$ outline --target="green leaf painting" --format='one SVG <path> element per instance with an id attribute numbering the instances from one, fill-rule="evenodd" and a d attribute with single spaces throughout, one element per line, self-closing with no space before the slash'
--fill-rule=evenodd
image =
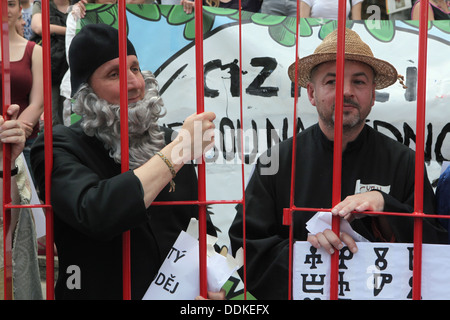
<path id="1" fill-rule="evenodd" d="M 297 33 L 300 37 L 308 37 L 313 35 L 313 28 L 319 28 L 318 35 L 321 39 L 337 28 L 337 20 L 306 18 L 301 18 L 297 29 L 297 21 L 296 17 L 275 16 L 266 14 L 249 12 L 223 8 L 210 7 L 204 6 L 203 11 L 203 33 L 205 37 L 213 30 L 216 17 L 226 17 L 233 24 L 240 23 L 252 23 L 267 27 L 267 31 L 272 39 L 280 45 L 288 47 L 295 46 Z M 127 5 L 128 12 L 142 19 L 150 21 L 159 21 L 165 17 L 168 23 L 174 25 L 184 25 L 183 37 L 188 40 L 195 40 L 195 13 L 186 14 L 181 5 Z M 351 29 L 354 23 L 363 23 L 368 33 L 378 40 L 384 42 L 389 42 L 394 38 L 397 20 L 366 20 L 364 21 L 347 21 L 346 26 Z M 81 26 L 90 23 L 105 23 L 117 28 L 117 5 L 108 5 L 88 4 L 85 18 L 81 21 Z M 445 33 L 450 33 L 450 20 L 428 21 L 428 29 L 436 28 Z M 412 20 L 402 22 L 419 31 L 419 21 Z"/>

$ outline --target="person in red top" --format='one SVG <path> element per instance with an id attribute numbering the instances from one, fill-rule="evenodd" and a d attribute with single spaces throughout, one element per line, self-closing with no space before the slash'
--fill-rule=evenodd
<path id="1" fill-rule="evenodd" d="M 11 91 L 11 103 L 19 105 L 20 109 L 18 119 L 26 135 L 27 140 L 24 151 L 25 157 L 29 166 L 29 153 L 31 146 L 39 131 L 39 121 L 40 117 L 43 112 L 43 77 L 42 54 L 42 48 L 31 41 L 27 40 L 17 32 L 15 26 L 17 21 L 21 15 L 21 7 L 18 0 L 8 0 L 8 17 L 9 43 Z"/>

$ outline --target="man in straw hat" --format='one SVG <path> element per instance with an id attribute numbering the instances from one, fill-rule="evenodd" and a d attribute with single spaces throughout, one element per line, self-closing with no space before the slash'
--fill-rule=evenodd
<path id="1" fill-rule="evenodd" d="M 214 139 L 203 141 L 194 140 L 194 125 L 204 138 L 213 127 L 214 114 L 210 112 L 192 115 L 185 120 L 178 136 L 172 140 L 172 131 L 159 126 L 157 122 L 165 113 L 155 77 L 150 71 L 141 71 L 135 49 L 131 42 L 127 40 L 127 72 L 129 147 L 129 171 L 121 172 L 120 95 L 118 30 L 106 24 L 91 24 L 82 28 L 72 41 L 69 52 L 72 92 L 74 100 L 73 110 L 83 118 L 68 128 L 60 124 L 53 128 L 53 166 L 51 174 L 51 202 L 54 213 L 54 232 L 59 261 L 59 270 L 55 293 L 56 299 L 122 299 L 122 233 L 130 230 L 131 266 L 131 299 L 141 299 L 152 282 L 180 232 L 186 229 L 192 217 L 198 217 L 198 210 L 193 206 L 174 205 L 151 206 L 153 201 L 197 200 L 197 183 L 195 169 L 190 160 L 200 157 Z M 31 154 L 32 166 L 40 192 L 41 199 L 45 199 L 45 153 L 44 138 L 42 134 L 33 146 Z M 208 233 L 214 235 L 214 228 L 208 218 Z M 215 293 L 214 297 L 222 297 L 222 293 Z"/>
<path id="2" fill-rule="evenodd" d="M 387 215 L 366 215 L 363 211 L 413 212 L 414 202 L 414 152 L 404 145 L 376 131 L 364 123 L 375 102 L 375 91 L 391 85 L 397 81 L 397 70 L 389 63 L 374 57 L 371 50 L 354 31 L 347 29 L 345 37 L 345 58 L 344 77 L 342 179 L 341 188 L 342 202 L 332 207 L 334 123 L 336 71 L 337 31 L 330 33 L 312 54 L 299 60 L 298 80 L 300 85 L 306 89 L 310 103 L 318 109 L 318 123 L 297 134 L 295 178 L 294 205 L 299 208 L 313 208 L 313 210 L 293 213 L 293 233 L 296 240 L 307 240 L 316 248 L 322 247 L 331 253 L 342 248 L 345 244 L 354 253 L 358 252 L 355 240 L 347 234 L 336 235 L 331 228 L 310 236 L 305 224 L 321 208 L 332 208 L 331 213 L 349 221 L 354 230 L 369 241 L 413 242 L 413 219 Z M 264 169 L 272 165 L 259 160 L 246 189 L 245 221 L 246 225 L 247 281 L 248 290 L 259 299 L 286 299 L 288 295 L 288 273 L 289 227 L 283 224 L 283 209 L 290 208 L 292 147 L 292 139 L 288 139 L 268 150 L 268 159 L 279 161 L 278 170 L 275 174 L 264 174 Z M 429 243 L 446 243 L 446 232 L 435 219 L 424 219 L 423 240 Z M 236 217 L 229 231 L 232 249 L 236 250 L 243 245 L 243 208 L 239 205 Z M 434 213 L 434 196 L 432 188 L 425 173 L 424 194 L 424 213 Z M 291 80 L 295 82 L 295 64 L 291 64 L 288 74 Z"/>

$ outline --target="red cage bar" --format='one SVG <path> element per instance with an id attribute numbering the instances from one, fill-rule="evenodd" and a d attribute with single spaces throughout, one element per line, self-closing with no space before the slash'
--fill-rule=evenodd
<path id="1" fill-rule="evenodd" d="M 240 202 L 242 204 L 243 212 L 243 227 L 242 225 L 243 233 L 243 271 L 243 279 L 242 279 L 244 287 L 244 300 L 247 300 L 247 284 L 246 261 L 246 231 L 245 233 L 246 227 L 245 219 L 246 215 L 245 196 L 245 191 L 244 160 L 242 160 L 241 167 L 241 176 L 242 194 L 242 198 Z M 242 79 L 243 70 L 242 69 L 242 7 L 242 2 L 243 1 L 239 0 L 239 92 L 240 114 L 240 120 L 242 124 L 244 118 L 243 114 Z M 245 159 L 244 154 L 244 150 L 243 127 L 240 132 L 241 152 L 241 159 Z"/>
<path id="2" fill-rule="evenodd" d="M 3 101 L 2 115 L 7 119 L 7 115 L 6 111 L 11 104 L 10 83 L 10 69 L 9 46 L 7 3 L 8 2 L 2 1 L 1 7 L 2 25 L 1 39 L 2 51 L 2 67 Z M 2 209 L 3 219 L 3 224 L 4 228 L 3 233 L 4 261 L 4 295 L 5 299 L 12 299 L 12 233 L 10 229 L 11 219 L 11 210 L 4 205 Z M 11 162 L 10 155 L 10 145 L 3 144 L 3 183 L 3 204 L 11 204 L 11 177 L 10 166 Z"/>
<path id="3" fill-rule="evenodd" d="M 335 107 L 334 143 L 333 177 L 332 200 L 332 206 L 337 205 L 341 200 L 341 178 L 342 158 L 343 104 L 343 92 L 344 88 L 343 84 L 344 76 L 345 54 L 345 38 L 346 16 L 346 0 L 339 0 L 338 11 L 338 32 L 337 45 L 336 68 L 336 84 Z M 338 278 L 339 254 L 337 251 L 332 254 L 331 259 L 330 290 L 330 299 L 336 300 L 338 296 Z M 336 234 L 340 234 L 340 218 L 337 216 L 333 216 L 332 221 L 332 229 Z"/>
<path id="4" fill-rule="evenodd" d="M 195 19 L 195 55 L 196 59 L 195 63 L 196 75 L 196 103 L 197 113 L 201 113 L 204 112 L 204 93 L 203 50 L 203 17 L 202 2 L 196 0 L 194 13 Z M 200 295 L 205 298 L 207 297 L 207 263 L 206 248 L 207 244 L 206 239 L 206 205 L 201 204 L 199 207 L 199 240 L 199 261 L 200 283 Z M 206 201 L 206 180 L 205 161 L 202 159 L 198 164 L 198 197 L 199 201 Z"/>
<path id="5" fill-rule="evenodd" d="M 416 145 L 415 178 L 415 192 L 414 215 L 416 216 L 423 212 L 423 194 L 424 172 L 424 156 L 425 134 L 425 120 L 426 98 L 426 82 L 427 60 L 427 47 L 428 25 L 428 14 L 429 0 L 424 0 L 421 5 L 420 16 L 418 64 L 418 80 L 416 130 Z M 413 299 L 418 301 L 421 297 L 422 256 L 422 229 L 423 219 L 415 217 L 414 222 L 414 245 L 413 268 Z"/>
<path id="6" fill-rule="evenodd" d="M 45 130 L 44 134 L 45 146 L 45 192 L 46 196 L 45 200 L 46 226 L 46 292 L 47 300 L 54 300 L 54 244 L 53 221 L 53 209 L 51 205 L 51 175 L 53 164 L 53 141 L 52 130 Z M 49 1 L 42 1 L 42 36 L 43 58 L 43 72 L 44 94 L 44 123 L 48 124 L 52 124 L 52 103 L 51 80 L 51 71 L 50 18 L 49 14 L 50 10 L 50 6 Z"/>
<path id="7" fill-rule="evenodd" d="M 414 214 L 389 212 L 370 212 L 374 214 L 413 217 L 414 222 L 413 299 L 418 300 L 421 296 L 422 232 L 422 222 L 424 217 L 436 218 L 442 216 L 423 214 L 424 142 L 425 131 L 426 85 L 428 0 L 422 0 L 419 33 L 419 46 L 416 145 L 415 192 Z M 12 205 L 10 194 L 11 187 L 10 174 L 10 153 L 8 145 L 3 145 L 4 150 L 3 211 L 4 224 L 5 298 L 12 299 L 12 247 L 10 225 L 10 212 L 12 208 L 27 207 L 42 207 L 46 213 L 46 226 L 47 300 L 54 300 L 54 265 L 53 212 L 50 199 L 52 160 L 52 130 L 45 130 L 45 180 L 46 198 L 43 205 Z M 244 297 L 247 298 L 245 247 L 245 199 L 244 160 L 242 164 L 242 182 L 243 198 L 236 200 L 206 200 L 205 161 L 200 161 L 198 168 L 198 201 L 155 202 L 151 205 L 195 205 L 199 207 L 199 239 L 200 293 L 203 297 L 207 297 L 206 256 L 206 204 L 235 204 L 239 203 L 243 204 L 244 274 Z M 346 0 L 339 0 L 336 102 L 336 115 L 333 173 L 333 190 L 332 205 L 338 204 L 341 198 L 342 111 L 343 105 L 343 80 L 345 44 Z M 43 46 L 44 120 L 46 124 L 52 123 L 50 38 L 49 17 L 49 0 L 42 0 L 42 32 Z M 126 48 L 126 0 L 118 0 L 120 74 L 121 90 L 121 123 L 128 123 Z M 195 40 L 196 62 L 196 108 L 198 113 L 204 112 L 203 33 L 202 2 L 197 1 L 195 5 L 195 21 L 196 35 Z M 8 23 L 6 2 L 2 1 L 1 9 L 2 23 L 1 44 L 3 49 L 2 57 L 3 115 L 11 103 L 10 99 Z M 292 299 L 292 260 L 293 230 L 292 213 L 299 211 L 323 211 L 323 208 L 297 208 L 294 203 L 296 147 L 293 147 L 290 207 L 285 209 L 284 223 L 290 225 L 289 272 L 289 299 Z M 131 298 L 130 236 L 128 231 L 123 234 L 123 297 L 126 301 Z M 332 255 L 331 268 L 330 299 L 338 299 L 338 252 Z M 296 74 L 294 108 L 293 145 L 296 145 L 298 83 L 297 83 L 299 40 L 297 35 L 295 48 Z M 122 172 L 129 170 L 128 162 L 128 138 L 121 139 L 122 157 Z M 239 9 L 239 34 L 240 92 L 242 92 L 242 32 L 241 9 Z M 332 228 L 334 232 L 339 233 L 339 217 L 333 217 Z M 121 137 L 128 137 L 128 126 L 121 126 Z M 243 129 L 240 133 L 242 160 L 244 150 Z M 240 117 L 243 122 L 242 94 L 240 94 Z M 297 20 L 299 20 L 299 1 L 297 0 Z M 297 23 L 295 34 L 299 35 L 299 24 Z"/>
<path id="8" fill-rule="evenodd" d="M 119 41 L 119 49 L 120 101 L 120 119 L 121 123 L 128 123 L 128 108 L 127 59 L 127 49 L 126 10 L 125 1 L 118 1 Z M 122 236 L 122 247 L 123 255 L 122 259 L 123 273 L 123 300 L 131 300 L 131 278 L 130 231 L 125 231 Z M 129 150 L 128 129 L 128 125 L 120 125 L 121 135 L 121 169 L 123 173 L 129 170 Z"/>

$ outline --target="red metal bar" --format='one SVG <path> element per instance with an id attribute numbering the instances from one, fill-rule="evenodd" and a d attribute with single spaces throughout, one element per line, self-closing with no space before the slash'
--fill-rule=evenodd
<path id="1" fill-rule="evenodd" d="M 299 45 L 299 35 L 300 13 L 300 0 L 297 0 L 296 25 L 296 30 L 295 59 L 295 70 L 294 93 L 293 129 L 292 153 L 291 172 L 291 178 L 290 185 L 291 183 L 290 206 L 289 223 L 290 227 L 289 232 L 289 255 L 288 262 L 289 260 L 288 283 L 288 299 L 292 300 L 293 262 L 293 233 L 292 208 L 296 205 L 294 204 L 295 184 L 295 173 L 296 155 L 297 133 L 297 125 L 296 121 L 297 117 L 298 95 L 299 95 L 298 84 L 298 63 L 299 55 L 298 57 Z"/>
<path id="2" fill-rule="evenodd" d="M 204 84 L 203 61 L 203 14 L 202 1 L 195 1 L 195 43 L 196 65 L 196 93 L 197 113 L 201 113 L 204 112 Z M 200 288 L 200 295 L 205 298 L 207 297 L 207 260 L 206 251 L 207 247 L 206 236 L 206 205 L 199 205 L 199 266 Z M 206 191 L 205 162 L 203 158 L 198 164 L 198 197 L 199 201 L 206 201 Z"/>
<path id="3" fill-rule="evenodd" d="M 39 204 L 21 205 L 5 204 L 8 208 L 42 208 L 46 209 L 51 207 L 51 205 Z"/>
<path id="4" fill-rule="evenodd" d="M 246 221 L 245 188 L 245 176 L 244 174 L 245 170 L 244 165 L 245 161 L 244 150 L 243 127 L 244 125 L 243 116 L 242 77 L 242 60 L 243 62 L 242 53 L 242 5 L 241 0 L 239 0 L 239 70 L 239 81 L 240 113 L 241 129 L 240 133 L 241 149 L 241 176 L 242 190 L 243 198 L 242 196 L 243 227 L 243 256 L 244 254 L 243 263 L 243 274 L 244 296 L 244 300 L 247 300 L 247 285 L 246 262 Z"/>
<path id="5" fill-rule="evenodd" d="M 120 0 L 118 3 L 118 21 L 119 45 L 120 95 L 121 147 L 121 171 L 125 172 L 129 170 L 129 150 L 128 127 L 128 102 L 127 59 L 127 40 L 126 17 L 126 0 Z M 125 231 L 122 236 L 122 251 L 123 281 L 123 300 L 131 300 L 131 276 L 130 235 L 130 231 Z"/>
<path id="6" fill-rule="evenodd" d="M 368 214 L 373 215 L 384 215 L 399 216 L 413 218 L 435 218 L 450 219 L 450 216 L 446 215 L 430 214 L 428 214 L 417 212 L 412 215 L 411 213 L 402 212 L 372 211 L 367 211 Z M 295 211 L 308 211 L 312 212 L 321 211 L 331 211 L 331 209 L 323 208 L 310 208 L 294 207 L 290 210 Z"/>
<path id="7" fill-rule="evenodd" d="M 343 112 L 344 69 L 345 59 L 345 39 L 346 17 L 346 0 L 339 0 L 338 13 L 338 24 L 336 66 L 336 84 L 335 107 L 334 140 L 333 180 L 332 199 L 332 206 L 337 205 L 341 200 L 341 183 L 342 161 L 342 134 Z M 339 252 L 335 251 L 331 257 L 330 290 L 330 300 L 338 300 L 338 279 L 339 257 Z M 339 235 L 340 231 L 340 218 L 337 216 L 333 216 L 332 221 L 332 230 Z"/>
<path id="8" fill-rule="evenodd" d="M 4 300 L 13 300 L 13 289 L 12 278 L 13 274 L 12 263 L 12 241 L 11 218 L 11 209 L 8 209 L 6 205 L 11 203 L 11 171 L 10 144 L 3 144 L 3 202 L 2 206 L 3 222 L 3 243 L 4 265 Z M 2 50 L 2 82 L 3 102 L 2 114 L 5 119 L 9 119 L 6 112 L 11 103 L 10 68 L 9 43 L 8 18 L 7 2 L 3 0 L 0 8 L 2 20 L 1 44 Z"/>
<path id="9" fill-rule="evenodd" d="M 422 0 L 420 9 L 419 28 L 419 41 L 418 64 L 418 78 L 416 132 L 415 175 L 415 195 L 414 214 L 423 213 L 423 194 L 424 172 L 424 148 L 425 126 L 426 90 L 427 51 L 428 17 L 429 0 Z M 423 222 L 422 218 L 416 217 L 414 221 L 414 243 L 413 266 L 413 300 L 421 300 L 421 295 L 422 258 L 422 231 Z"/>
<path id="10" fill-rule="evenodd" d="M 51 175 L 53 164 L 53 145 L 52 130 L 45 130 L 44 134 L 45 152 L 45 191 L 46 217 L 46 292 L 47 300 L 54 300 L 54 245 L 53 222 L 53 210 L 51 206 Z M 50 10 L 49 0 L 42 0 L 42 37 L 43 59 L 43 68 L 44 112 L 44 122 L 48 128 L 52 128 L 52 98 L 51 77 L 50 22 L 49 14 Z"/>
<path id="11" fill-rule="evenodd" d="M 243 200 L 205 200 L 201 201 L 195 200 L 181 200 L 177 201 L 156 201 L 152 202 L 152 205 L 201 205 L 220 204 L 235 204 L 242 203 Z"/>

